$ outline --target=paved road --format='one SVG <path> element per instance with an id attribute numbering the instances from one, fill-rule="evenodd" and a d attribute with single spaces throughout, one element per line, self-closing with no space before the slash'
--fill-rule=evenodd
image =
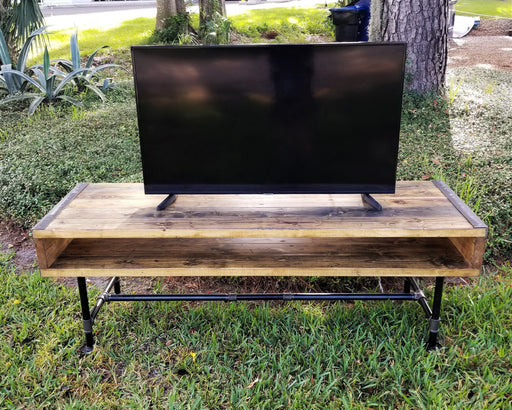
<path id="1" fill-rule="evenodd" d="M 117 26 L 123 21 L 139 17 L 156 17 L 156 0 L 97 2 L 86 0 L 45 0 L 42 9 L 47 25 L 54 29 L 75 28 L 81 29 L 94 28 L 108 28 Z M 228 16 L 242 13 L 254 8 L 285 7 L 311 7 L 317 4 L 325 4 L 323 0 L 250 0 L 248 1 L 226 1 L 227 12 Z M 197 5 L 192 5 L 189 9 L 193 12 L 197 12 Z"/>

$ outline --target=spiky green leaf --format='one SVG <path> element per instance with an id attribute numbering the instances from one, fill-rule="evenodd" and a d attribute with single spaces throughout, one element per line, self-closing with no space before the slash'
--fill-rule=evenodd
<path id="1" fill-rule="evenodd" d="M 92 69 L 89 75 L 91 77 L 95 75 L 98 72 L 108 68 L 114 68 L 112 67 L 119 68 L 123 68 L 123 67 L 117 64 L 106 64 L 99 66 Z"/>
<path id="2" fill-rule="evenodd" d="M 99 96 L 102 101 L 105 101 L 105 95 L 98 87 L 93 84 L 88 84 L 85 86 Z"/>
<path id="3" fill-rule="evenodd" d="M 32 115 L 43 101 L 44 101 L 46 97 L 42 96 L 37 96 L 32 102 L 29 107 L 28 112 L 29 115 Z"/>
<path id="4" fill-rule="evenodd" d="M 46 46 L 44 50 L 43 61 L 43 72 L 46 80 L 49 76 L 49 70 L 50 64 L 49 55 L 47 47 Z"/>
<path id="5" fill-rule="evenodd" d="M 83 107 L 83 106 L 82 102 L 76 99 L 66 95 L 62 95 L 60 96 L 55 97 L 62 100 L 63 100 L 72 104 L 76 106 Z"/>
<path id="6" fill-rule="evenodd" d="M 11 64 L 12 64 L 5 39 L 4 35 L 1 29 L 0 30 L 0 63 L 4 65 Z"/>
<path id="7" fill-rule="evenodd" d="M 77 70 L 81 67 L 80 54 L 77 37 L 77 33 L 73 33 L 70 38 L 70 45 L 71 59 L 73 67 L 73 70 Z"/>
<path id="8" fill-rule="evenodd" d="M 26 100 L 27 99 L 35 98 L 40 96 L 39 94 L 31 93 L 22 93 L 24 94 L 20 94 L 9 96 L 1 100 L 0 99 L 0 104 L 5 104 L 10 102 Z"/>
<path id="9" fill-rule="evenodd" d="M 38 29 L 33 31 L 29 36 L 25 42 L 19 54 L 16 67 L 19 71 L 24 72 L 26 66 L 26 62 L 28 58 L 30 48 L 33 41 L 39 36 L 45 34 L 47 26 L 43 26 Z"/>
<path id="10" fill-rule="evenodd" d="M 4 73 L 4 78 L 6 73 L 19 77 L 23 79 L 27 82 L 35 87 L 39 90 L 44 93 L 46 93 L 46 91 L 45 87 L 24 73 L 21 72 L 17 70 L 14 70 L 10 69 L 12 70 L 3 71 Z"/>
<path id="11" fill-rule="evenodd" d="M 57 86 L 54 91 L 54 95 L 57 96 L 68 83 L 74 80 L 81 74 L 91 70 L 88 68 L 81 68 L 77 70 L 75 70 L 70 73 L 65 77 L 62 80 Z"/>
<path id="12" fill-rule="evenodd" d="M 111 49 L 111 47 L 107 45 L 105 45 L 98 48 L 91 54 L 86 63 L 86 67 L 91 67 L 93 62 L 94 58 L 99 51 L 105 48 L 107 48 Z"/>

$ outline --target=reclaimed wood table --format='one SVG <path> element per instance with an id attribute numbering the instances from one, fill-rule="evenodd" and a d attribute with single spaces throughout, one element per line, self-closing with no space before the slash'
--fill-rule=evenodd
<path id="1" fill-rule="evenodd" d="M 436 348 L 444 279 L 448 276 L 465 277 L 479 275 L 488 227 L 441 181 L 397 182 L 396 194 L 374 195 L 382 207 L 381 211 L 365 207 L 358 195 L 323 194 L 265 195 L 180 195 L 173 205 L 159 212 L 155 206 L 165 197 L 160 195 L 144 195 L 142 184 L 79 184 L 34 227 L 33 232 L 41 275 L 49 277 L 76 277 L 80 294 L 86 343 L 82 351 L 89 352 L 93 349 L 93 322 L 104 302 L 135 300 L 283 300 L 411 300 L 419 302 L 429 320 L 428 349 Z M 119 277 L 142 276 L 256 276 L 387 276 L 404 278 L 404 291 L 399 293 L 347 294 L 343 293 L 249 294 L 130 295 L 121 293 Z M 106 289 L 90 310 L 85 277 L 112 277 Z M 416 280 L 417 277 L 436 277 L 432 309 Z"/>

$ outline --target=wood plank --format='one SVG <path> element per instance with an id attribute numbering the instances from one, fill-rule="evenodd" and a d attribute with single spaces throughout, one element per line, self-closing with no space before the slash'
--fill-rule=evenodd
<path id="1" fill-rule="evenodd" d="M 434 185 L 440 189 L 440 190 L 452 204 L 466 219 L 474 228 L 482 228 L 487 229 L 486 224 L 465 204 L 446 184 L 442 181 L 435 180 L 437 181 L 433 181 Z"/>
<path id="2" fill-rule="evenodd" d="M 485 237 L 480 237 L 476 238 L 472 237 L 466 238 L 463 237 L 459 238 L 451 237 L 450 239 L 452 243 L 456 246 L 459 252 L 465 259 L 472 268 L 480 269 L 483 263 L 483 255 L 485 248 Z"/>
<path id="3" fill-rule="evenodd" d="M 61 211 L 77 198 L 77 196 L 87 188 L 88 184 L 86 183 L 80 183 L 75 186 L 61 201 L 46 214 L 44 218 L 43 218 L 35 225 L 33 229 L 38 231 L 46 229 L 51 222 L 59 215 Z"/>
<path id="4" fill-rule="evenodd" d="M 44 239 L 40 239 L 34 238 L 36 252 L 40 268 L 42 269 L 49 268 L 59 256 L 66 248 L 72 240 L 71 238 Z"/>
<path id="5" fill-rule="evenodd" d="M 472 229 L 472 225 L 464 218 L 431 182 L 420 181 L 397 184 L 397 195 L 375 195 L 384 204 L 384 211 L 379 213 L 363 208 L 359 195 L 182 195 L 170 209 L 160 213 L 155 210 L 153 196 L 143 195 L 142 184 L 91 184 L 42 230 L 36 226 L 33 237 L 91 237 L 91 230 L 98 231 L 99 237 L 156 237 L 191 236 L 198 237 L 227 236 L 270 236 L 275 234 L 287 236 L 344 236 L 357 235 L 357 230 L 372 230 L 376 233 L 363 233 L 358 236 L 414 236 L 416 229 L 419 236 L 468 236 L 458 230 Z M 485 236 L 478 231 L 477 235 Z"/>
<path id="6" fill-rule="evenodd" d="M 87 230 L 81 229 L 61 231 L 43 231 L 33 237 L 42 238 L 60 238 L 64 237 L 73 238 L 189 238 L 215 238 L 220 237 L 227 238 L 231 237 L 235 238 L 246 237 L 250 238 L 267 237 L 322 237 L 331 238 L 364 237 L 368 238 L 405 237 L 466 237 L 471 234 L 475 236 L 485 238 L 485 230 L 464 231 L 458 228 L 448 229 L 389 229 L 370 229 L 366 226 L 355 226 L 344 229 L 301 229 L 267 229 L 231 229 L 227 226 L 223 229 L 210 229 L 194 227 L 180 229 L 172 227 L 162 226 L 160 230 L 152 229 L 124 230 L 117 225 L 115 230 L 106 231 L 102 230 L 95 230 L 93 225 Z"/>
<path id="7" fill-rule="evenodd" d="M 189 268 L 134 268 L 130 269 L 122 268 L 105 270 L 77 268 L 69 269 L 41 269 L 41 276 L 46 277 L 102 277 L 107 276 L 130 277 L 159 277 L 179 276 L 190 277 L 213 276 L 251 276 L 274 277 L 294 276 L 357 277 L 450 277 L 454 276 L 461 277 L 477 277 L 481 271 L 471 268 L 454 270 L 445 268 L 429 269 L 401 269 L 393 268 L 389 269 L 343 268 L 321 268 L 313 267 L 308 270 L 292 268 L 208 268 Z"/>

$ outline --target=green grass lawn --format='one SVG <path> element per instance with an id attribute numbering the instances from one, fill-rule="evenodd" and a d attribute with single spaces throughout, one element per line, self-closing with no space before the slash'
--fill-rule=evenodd
<path id="1" fill-rule="evenodd" d="M 306 304 L 291 303 L 257 304 L 126 303 L 105 306 L 94 324 L 98 343 L 91 356 L 80 356 L 76 350 L 83 344 L 78 291 L 32 273 L 14 273 L 11 254 L 0 255 L 0 408 L 262 408 L 496 408 L 509 408 L 512 398 L 512 152 L 512 73 L 474 68 L 449 70 L 446 98 L 404 95 L 397 179 L 444 179 L 490 227 L 484 275 L 466 285 L 448 285 L 442 307 L 441 350 L 427 354 L 423 348 L 428 326 L 418 305 L 407 303 Z M 130 77 L 123 73 L 116 87 L 108 93 L 106 104 L 86 96 L 84 110 L 60 105 L 46 107 L 29 118 L 24 105 L 0 108 L 0 215 L 29 228 L 79 182 L 119 182 L 142 181 L 134 92 Z M 129 67 L 128 45 L 146 43 L 155 19 L 137 19 L 140 29 L 133 33 L 133 21 L 104 33 L 87 30 L 78 34 L 83 55 L 105 44 L 112 45 L 115 61 Z M 284 12 L 282 20 L 274 22 L 265 11 L 238 16 L 238 29 L 245 41 L 253 41 L 251 26 L 279 31 L 273 42 L 317 33 L 311 28 L 293 31 L 296 17 Z M 68 32 L 53 35 L 63 43 L 51 55 L 69 58 Z M 321 19 L 306 11 L 312 27 L 321 27 Z M 433 289 L 426 283 L 429 297 Z"/>
<path id="2" fill-rule="evenodd" d="M 100 46 L 107 45 L 111 47 L 115 56 L 120 59 L 129 59 L 129 47 L 126 45 L 144 44 L 153 32 L 155 24 L 155 18 L 149 18 L 142 17 L 123 22 L 120 26 L 105 30 L 97 29 L 86 29 L 78 32 L 78 39 L 80 50 L 82 55 L 90 55 Z M 74 28 L 52 32 L 49 36 L 49 51 L 51 59 L 62 58 L 70 59 L 70 36 L 75 32 Z M 39 61 L 41 57 L 34 57 L 34 61 Z M 103 54 L 109 53 L 106 49 Z"/>
<path id="3" fill-rule="evenodd" d="M 331 24 L 328 20 L 329 11 L 324 8 L 311 9 L 295 8 L 271 8 L 267 9 L 254 10 L 238 15 L 230 17 L 237 32 L 257 42 L 263 41 L 305 42 L 310 35 L 321 35 L 327 38 L 332 37 L 331 33 L 332 29 Z"/>
<path id="4" fill-rule="evenodd" d="M 456 11 L 462 14 L 466 13 L 477 14 L 484 16 L 490 16 L 512 18 L 512 1 L 508 0 L 459 0 L 456 5 Z"/>
<path id="5" fill-rule="evenodd" d="M 451 408 L 507 408 L 512 398 L 512 270 L 507 266 L 499 275 L 489 274 L 471 282 L 470 286 L 448 286 L 445 293 L 441 335 L 442 349 L 429 353 L 424 350 L 427 322 L 418 304 L 406 303 L 309 304 L 305 303 L 206 303 L 193 305 L 185 303 L 128 303 L 107 305 L 95 322 L 97 344 L 92 354 L 84 357 L 76 352 L 83 342 L 77 292 L 34 274 L 14 274 L 7 257 L 0 258 L 0 408 L 189 408 L 193 409 L 214 408 L 270 409 L 283 408 L 405 408 L 412 409 Z"/>

